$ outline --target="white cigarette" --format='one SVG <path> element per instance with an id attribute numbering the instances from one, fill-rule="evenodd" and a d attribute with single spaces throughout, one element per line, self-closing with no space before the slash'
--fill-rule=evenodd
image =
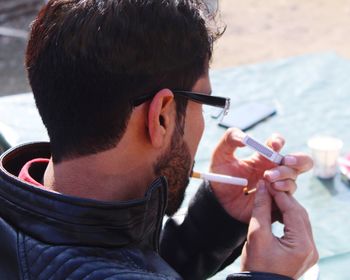
<path id="1" fill-rule="evenodd" d="M 248 184 L 248 180 L 244 178 L 236 177 L 225 175 L 213 173 L 202 173 L 193 171 L 191 177 L 196 178 L 205 179 L 214 182 L 216 182 L 228 184 L 240 186 L 247 186 Z"/>

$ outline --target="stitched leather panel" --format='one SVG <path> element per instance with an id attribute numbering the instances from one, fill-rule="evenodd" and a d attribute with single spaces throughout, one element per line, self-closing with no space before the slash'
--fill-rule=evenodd
<path id="1" fill-rule="evenodd" d="M 19 266 L 18 262 L 16 246 L 17 242 L 17 232 L 6 222 L 0 217 L 0 238 L 1 242 L 0 249 L 0 279 L 9 279 L 14 280 L 20 278 L 18 270 Z M 6 278 L 2 277 L 6 274 Z"/>
<path id="2" fill-rule="evenodd" d="M 109 279 L 118 279 L 122 280 L 131 279 L 181 279 L 158 255 L 151 252 L 143 252 L 137 249 L 127 248 L 129 249 L 111 249 L 91 247 L 71 246 L 56 246 L 43 243 L 22 234 L 19 235 L 19 247 L 22 269 L 23 279 L 30 280 L 49 280 L 68 279 L 73 280 L 82 279 L 86 280 L 91 279 L 98 280 Z"/>

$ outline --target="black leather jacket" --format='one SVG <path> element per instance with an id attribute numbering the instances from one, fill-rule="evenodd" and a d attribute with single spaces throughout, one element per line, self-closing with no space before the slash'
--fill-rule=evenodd
<path id="1" fill-rule="evenodd" d="M 206 184 L 201 187 L 190 206 L 184 222 L 179 226 L 172 218 L 167 221 L 160 237 L 167 195 L 167 186 L 165 178 L 157 178 L 149 188 L 144 198 L 125 202 L 105 202 L 74 197 L 45 191 L 19 180 L 17 176 L 23 165 L 31 159 L 41 157 L 50 157 L 49 143 L 33 143 L 12 149 L 1 156 L 0 169 L 0 279 L 7 279 L 122 279 L 204 279 L 214 274 L 232 262 L 240 253 L 246 234 L 247 226 L 231 218 L 220 206 Z M 233 279 L 288 279 L 281 276 L 256 273 L 243 273 L 229 276 Z M 43 177 L 44 167 L 30 170 L 32 176 L 38 180 Z"/>

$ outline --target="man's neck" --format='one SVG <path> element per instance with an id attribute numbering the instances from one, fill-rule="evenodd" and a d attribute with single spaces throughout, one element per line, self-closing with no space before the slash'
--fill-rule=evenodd
<path id="1" fill-rule="evenodd" d="M 158 161 L 159 156 L 166 151 L 170 143 L 174 128 L 173 122 L 170 123 L 165 132 L 162 126 L 157 130 L 153 130 L 153 134 L 149 132 L 147 120 L 150 109 L 146 106 L 140 106 L 135 108 L 128 122 L 128 127 L 115 147 L 105 151 L 90 155 L 63 161 L 57 164 L 50 162 L 44 176 L 44 185 L 51 190 L 61 193 L 74 196 L 106 201 L 123 200 L 127 200 L 144 197 L 147 189 L 156 177 L 154 173 L 154 163 Z M 170 108 L 166 107 L 173 120 L 175 117 L 175 107 L 174 103 Z M 162 145 L 155 145 L 154 138 L 161 139 Z M 159 131 L 164 132 L 158 138 L 154 136 L 155 131 Z M 158 122 L 159 116 L 156 119 Z"/>
<path id="2" fill-rule="evenodd" d="M 44 185 L 55 192 L 85 198 L 100 200 L 104 201 L 127 200 L 143 197 L 148 187 L 155 178 L 153 174 L 152 164 L 144 164 L 140 165 L 139 154 L 136 158 L 129 155 L 127 159 L 121 155 L 117 155 L 113 149 L 108 151 L 71 160 L 68 160 L 58 164 L 53 164 L 51 159 L 44 175 Z"/>

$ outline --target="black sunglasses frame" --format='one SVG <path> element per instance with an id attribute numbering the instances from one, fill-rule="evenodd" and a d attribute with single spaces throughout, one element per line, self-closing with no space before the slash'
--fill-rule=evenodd
<path id="1" fill-rule="evenodd" d="M 228 112 L 230 105 L 230 98 L 221 97 L 217 96 L 213 96 L 195 92 L 189 91 L 176 90 L 172 90 L 172 91 L 175 95 L 183 97 L 195 102 L 202 104 L 223 108 L 225 110 L 224 111 L 225 116 Z M 150 94 L 144 95 L 136 98 L 132 100 L 132 104 L 134 107 L 138 106 L 154 97 L 156 93 L 152 93 Z"/>

